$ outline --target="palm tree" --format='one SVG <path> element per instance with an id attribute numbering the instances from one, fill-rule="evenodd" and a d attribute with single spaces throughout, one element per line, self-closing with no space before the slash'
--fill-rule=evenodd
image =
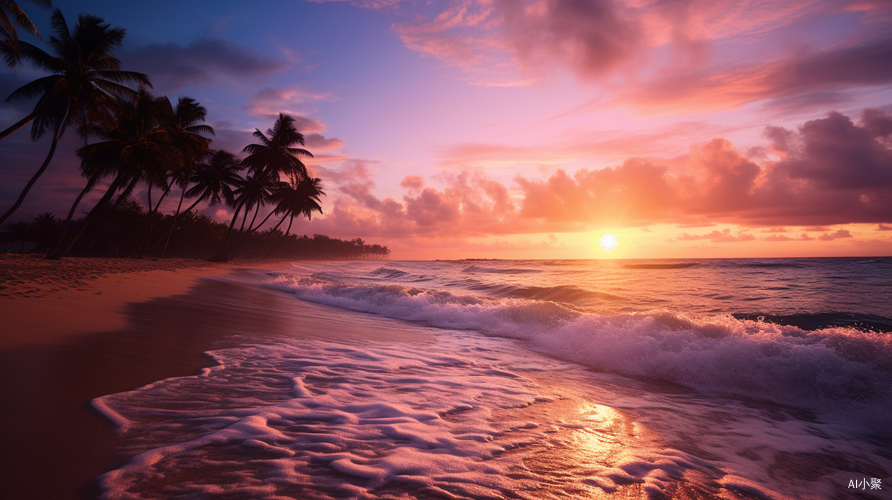
<path id="1" fill-rule="evenodd" d="M 12 0 L 0 0 L 0 55 L 8 67 L 13 68 L 21 64 L 21 48 L 16 28 L 17 26 L 27 33 L 42 40 L 40 33 L 25 12 Z M 52 7 L 51 0 L 25 0 L 44 8 Z"/>
<path id="2" fill-rule="evenodd" d="M 239 232 L 243 232 L 247 217 L 248 212 L 253 208 L 259 208 L 269 197 L 276 184 L 272 183 L 268 177 L 258 177 L 249 175 L 239 186 L 233 193 L 235 197 L 233 203 L 234 213 L 225 237 L 222 243 L 220 253 L 210 258 L 211 261 L 229 261 L 228 249 L 232 233 L 239 214 L 243 208 L 245 210 Z M 252 226 L 257 216 L 256 210 L 252 222 Z"/>
<path id="3" fill-rule="evenodd" d="M 287 238 L 293 223 L 294 217 L 303 214 L 311 221 L 313 211 L 322 212 L 320 196 L 325 195 L 321 185 L 321 179 L 315 178 L 299 181 L 277 191 L 271 195 L 270 200 L 278 203 L 273 212 L 277 214 L 284 214 L 279 222 L 267 235 L 261 243 L 261 248 L 268 237 L 276 231 L 286 217 L 291 217 L 286 231 L 273 253 L 277 251 L 279 247 Z"/>
<path id="4" fill-rule="evenodd" d="M 49 130 L 53 130 L 51 148 L 44 162 L 25 187 L 13 206 L 0 217 L 0 225 L 19 208 L 33 185 L 48 167 L 60 138 L 69 124 L 81 123 L 85 137 L 91 123 L 108 120 L 110 116 L 108 109 L 114 106 L 114 96 L 134 96 L 136 92 L 123 84 L 128 83 L 151 86 L 146 74 L 120 71 L 120 61 L 112 54 L 112 49 L 120 45 L 125 34 L 123 28 L 112 28 L 97 16 L 79 15 L 72 33 L 60 11 L 56 9 L 52 16 L 52 25 L 58 37 L 50 37 L 49 44 L 57 55 L 51 56 L 42 50 L 24 42 L 20 42 L 24 54 L 37 68 L 46 70 L 53 74 L 38 79 L 16 90 L 7 98 L 7 102 L 40 96 L 33 111 L 27 117 L 0 134 L 0 140 L 32 120 L 31 140 L 37 140 Z"/>
<path id="5" fill-rule="evenodd" d="M 0 233 L 7 242 L 20 242 L 20 246 L 17 253 L 23 253 L 25 242 L 33 240 L 35 231 L 35 224 L 32 222 L 20 221 L 6 225 L 10 232 L 7 233 Z"/>
<path id="6" fill-rule="evenodd" d="M 117 98 L 116 122 L 113 126 L 94 130 L 100 141 L 78 149 L 77 154 L 82 160 L 81 168 L 83 175 L 89 179 L 88 184 L 104 177 L 115 176 L 113 181 L 101 199 L 87 215 L 78 233 L 65 245 L 50 254 L 47 258 L 58 259 L 70 250 L 94 216 L 122 186 L 126 186 L 118 200 L 124 199 L 140 180 L 158 185 L 165 174 L 165 166 L 175 161 L 179 154 L 170 142 L 168 132 L 161 126 L 170 111 L 169 102 L 166 98 L 156 98 L 143 89 L 133 99 Z"/>
<path id="7" fill-rule="evenodd" d="M 296 144 L 305 145 L 304 136 L 296 130 L 292 116 L 280 114 L 273 127 L 267 130 L 267 135 L 263 134 L 258 128 L 252 135 L 259 140 L 259 144 L 249 144 L 242 151 L 249 154 L 241 163 L 248 167 L 255 178 L 261 178 L 272 177 L 276 182 L 282 174 L 288 175 L 293 182 L 308 178 L 307 168 L 296 156 L 304 156 L 312 158 L 312 154 L 308 150 L 292 147 Z"/>
<path id="8" fill-rule="evenodd" d="M 184 195 L 190 198 L 198 196 L 196 200 L 185 210 L 175 216 L 168 233 L 164 248 L 161 253 L 161 258 L 165 254 L 179 216 L 188 213 L 203 201 L 208 200 L 211 207 L 223 201 L 228 204 L 234 204 L 233 187 L 240 185 L 244 180 L 238 173 L 243 168 L 233 154 L 223 150 L 212 151 L 206 156 L 209 162 L 198 164 L 194 173 L 187 180 L 195 185 L 187 191 L 183 185 Z"/>
<path id="9" fill-rule="evenodd" d="M 171 115 L 169 122 L 165 124 L 171 142 L 179 150 L 181 162 L 171 173 L 171 181 L 167 188 L 167 192 L 176 184 L 181 190 L 181 196 L 172 222 L 167 241 L 179 216 L 186 193 L 188 184 L 197 167 L 198 161 L 208 153 L 210 140 L 202 135 L 202 133 L 214 135 L 213 128 L 205 124 L 199 123 L 204 121 L 207 113 L 206 109 L 193 99 L 188 97 L 181 97 Z"/>

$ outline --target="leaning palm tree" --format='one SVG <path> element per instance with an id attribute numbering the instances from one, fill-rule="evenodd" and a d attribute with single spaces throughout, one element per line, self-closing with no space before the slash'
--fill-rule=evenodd
<path id="1" fill-rule="evenodd" d="M 166 98 L 156 98 L 144 90 L 140 90 L 135 98 L 130 99 L 122 98 L 117 100 L 118 107 L 114 126 L 95 131 L 100 141 L 81 148 L 76 152 L 82 161 L 81 169 L 89 184 L 93 179 L 107 177 L 114 179 L 101 199 L 87 215 L 79 231 L 69 242 L 50 254 L 47 258 L 58 259 L 69 251 L 92 219 L 120 188 L 125 188 L 118 200 L 124 199 L 139 181 L 158 184 L 162 175 L 163 165 L 168 165 L 178 158 L 178 152 L 169 141 L 169 135 L 161 125 L 169 112 L 169 103 Z"/>
<path id="2" fill-rule="evenodd" d="M 40 33 L 27 15 L 14 0 L 0 0 L 0 55 L 8 67 L 13 68 L 21 64 L 21 46 L 18 39 L 17 26 L 25 32 L 42 40 Z M 50 0 L 25 0 L 44 8 L 49 8 L 53 5 Z"/>
<path id="3" fill-rule="evenodd" d="M 255 178 L 271 178 L 276 182 L 282 174 L 289 176 L 293 182 L 308 178 L 308 172 L 306 166 L 299 160 L 298 156 L 314 157 L 308 150 L 294 147 L 297 143 L 302 146 L 305 144 L 304 136 L 295 129 L 294 120 L 290 115 L 280 114 L 273 127 L 267 130 L 267 135 L 263 134 L 258 128 L 252 135 L 259 140 L 259 144 L 250 144 L 242 150 L 249 155 L 241 162 L 248 168 Z"/>
<path id="4" fill-rule="evenodd" d="M 240 185 L 244 180 L 238 173 L 243 168 L 233 154 L 223 150 L 209 151 L 207 163 L 198 164 L 194 173 L 189 177 L 188 182 L 193 183 L 193 187 L 187 190 L 183 187 L 185 196 L 190 198 L 198 196 L 196 200 L 185 210 L 180 213 L 179 208 L 169 229 L 164 248 L 161 253 L 161 257 L 164 257 L 177 221 L 180 215 L 188 213 L 203 201 L 207 200 L 211 206 L 224 201 L 228 204 L 234 204 L 233 188 Z"/>
<path id="5" fill-rule="evenodd" d="M 231 236 L 238 217 L 243 208 L 245 210 L 239 232 L 243 233 L 248 213 L 253 207 L 258 209 L 269 197 L 273 188 L 275 188 L 275 184 L 270 181 L 268 177 L 262 177 L 248 176 L 233 193 L 235 197 L 233 201 L 234 214 L 226 234 L 220 248 L 220 252 L 209 259 L 213 261 L 222 261 L 224 262 L 229 260 L 229 248 Z M 254 219 L 256 220 L 257 213 L 255 212 Z M 253 226 L 254 220 L 251 221 Z"/>
<path id="6" fill-rule="evenodd" d="M 311 221 L 313 211 L 322 212 L 320 196 L 325 195 L 321 185 L 321 179 L 316 178 L 302 180 L 287 187 L 279 190 L 271 195 L 270 200 L 278 203 L 273 212 L 277 214 L 284 214 L 279 222 L 266 236 L 260 246 L 262 248 L 269 236 L 275 232 L 285 219 L 289 217 L 289 223 L 285 233 L 272 253 L 274 254 L 289 235 L 295 216 L 304 215 Z M 252 256 L 258 252 L 259 248 Z"/>
<path id="7" fill-rule="evenodd" d="M 79 15 L 72 33 L 60 11 L 56 9 L 52 16 L 52 25 L 58 37 L 50 37 L 49 44 L 57 55 L 53 56 L 25 42 L 20 42 L 24 54 L 37 68 L 46 70 L 53 74 L 38 79 L 14 91 L 6 100 L 11 101 L 39 97 L 34 109 L 27 117 L 0 134 L 0 140 L 33 120 L 31 135 L 33 141 L 41 137 L 49 130 L 53 130 L 50 150 L 44 162 L 27 184 L 12 207 L 0 217 L 0 225 L 19 208 L 32 187 L 48 166 L 53 156 L 59 140 L 68 125 L 80 122 L 86 136 L 89 124 L 96 122 L 110 122 L 109 108 L 116 106 L 114 96 L 133 97 L 136 92 L 123 84 L 151 85 L 146 75 L 120 70 L 120 62 L 111 51 L 121 44 L 126 31 L 121 28 L 112 28 L 100 18 L 88 15 Z"/>
<path id="8" fill-rule="evenodd" d="M 188 97 L 181 97 L 178 101 L 177 106 L 170 115 L 170 119 L 164 125 L 168 132 L 170 141 L 178 150 L 180 154 L 180 163 L 173 168 L 171 172 L 170 181 L 165 194 L 176 184 L 181 190 L 181 195 L 172 222 L 167 241 L 179 216 L 186 193 L 190 178 L 196 170 L 199 160 L 207 154 L 209 150 L 210 140 L 200 134 L 207 134 L 214 135 L 213 128 L 203 123 L 207 113 L 206 109 L 193 99 Z M 148 251 L 148 243 L 145 251 Z"/>

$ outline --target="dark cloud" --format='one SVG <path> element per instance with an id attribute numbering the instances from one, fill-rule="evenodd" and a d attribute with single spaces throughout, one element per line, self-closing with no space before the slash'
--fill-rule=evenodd
<path id="1" fill-rule="evenodd" d="M 797 54 L 780 60 L 750 64 L 726 64 L 718 66 L 701 66 L 689 71 L 670 72 L 628 92 L 623 99 L 637 105 L 649 106 L 652 110 L 692 110 L 736 108 L 753 101 L 770 100 L 767 105 L 777 107 L 779 111 L 800 111 L 819 105 L 833 104 L 849 100 L 845 92 L 860 87 L 883 85 L 892 82 L 892 38 L 854 46 L 832 48 L 824 51 Z"/>
<path id="2" fill-rule="evenodd" d="M 807 122 L 799 130 L 801 147 L 797 148 L 789 144 L 775 143 L 775 148 L 791 155 L 779 164 L 779 168 L 784 170 L 791 179 L 804 179 L 827 188 L 838 189 L 878 188 L 892 186 L 892 151 L 876 139 L 876 135 L 870 128 L 856 126 L 849 117 L 833 111 L 825 118 Z M 881 130 L 889 116 L 871 109 L 869 125 Z"/>
<path id="3" fill-rule="evenodd" d="M 311 152 L 317 149 L 321 150 L 334 149 L 342 146 L 345 144 L 343 140 L 336 137 L 327 138 L 321 134 L 315 133 L 305 135 L 305 145 Z"/>
<path id="4" fill-rule="evenodd" d="M 784 89 L 788 91 L 825 87 L 843 87 L 877 85 L 892 81 L 892 38 L 882 41 L 811 54 L 795 58 L 781 65 L 765 79 L 767 83 L 777 89 Z"/>
<path id="5" fill-rule="evenodd" d="M 892 134 L 892 117 L 877 109 L 867 109 L 862 112 L 861 123 L 863 128 L 871 135 L 878 138 L 885 138 Z"/>
<path id="6" fill-rule="evenodd" d="M 626 60 L 639 49 L 642 41 L 641 29 L 637 22 L 623 14 L 617 4 L 610 0 L 546 0 L 533 7 L 516 0 L 496 0 L 493 5 L 503 18 L 503 29 L 509 45 L 514 49 L 521 64 L 527 68 L 547 66 L 554 61 L 567 63 L 580 75 L 589 77 L 601 75 Z"/>
<path id="7" fill-rule="evenodd" d="M 185 46 L 174 43 L 146 45 L 121 57 L 128 69 L 145 73 L 150 77 L 158 93 L 172 92 L 186 86 L 206 83 L 223 79 L 245 79 L 269 75 L 285 70 L 290 66 L 287 62 L 256 52 L 249 48 L 221 39 L 202 39 Z"/>

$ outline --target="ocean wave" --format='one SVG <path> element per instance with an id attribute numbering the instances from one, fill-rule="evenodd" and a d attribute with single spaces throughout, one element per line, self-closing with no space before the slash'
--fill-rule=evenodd
<path id="1" fill-rule="evenodd" d="M 780 402 L 825 407 L 855 403 L 888 405 L 892 398 L 892 335 L 869 333 L 852 328 L 836 327 L 812 331 L 758 320 L 736 319 L 728 315 L 705 318 L 690 318 L 676 312 L 608 316 L 582 313 L 554 302 L 517 299 L 489 299 L 394 285 L 374 286 L 319 282 L 311 279 L 297 280 L 279 276 L 269 285 L 290 292 L 305 300 L 400 319 L 423 322 L 434 327 L 480 331 L 488 334 L 522 339 L 536 351 L 604 371 L 639 378 L 670 381 L 700 390 L 765 398 Z"/>
<path id="2" fill-rule="evenodd" d="M 552 287 L 533 287 L 517 288 L 510 291 L 509 295 L 516 297 L 544 301 L 564 302 L 572 304 L 590 300 L 606 300 L 613 301 L 624 300 L 619 296 L 604 292 L 588 290 L 571 285 L 560 285 Z"/>
<path id="3" fill-rule="evenodd" d="M 520 268 L 496 268 L 471 265 L 462 270 L 463 273 L 476 273 L 499 274 L 520 274 L 541 273 L 541 270 Z"/>
<path id="4" fill-rule="evenodd" d="M 390 268 L 384 267 L 380 267 L 370 273 L 371 275 L 388 278 L 393 278 L 404 277 L 410 273 L 397 269 Z"/>
<path id="5" fill-rule="evenodd" d="M 658 263 L 656 264 L 626 264 L 621 267 L 629 269 L 656 270 L 682 269 L 696 266 L 698 263 Z"/>

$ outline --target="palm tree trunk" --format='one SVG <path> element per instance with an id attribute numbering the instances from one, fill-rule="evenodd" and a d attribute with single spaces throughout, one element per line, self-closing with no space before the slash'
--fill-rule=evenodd
<path id="1" fill-rule="evenodd" d="M 82 199 L 95 185 L 98 180 L 98 176 L 92 176 L 88 179 L 87 183 L 74 202 L 68 214 L 62 229 L 61 234 L 56 243 L 50 250 L 47 255 L 51 254 L 61 247 L 66 235 L 74 214 Z"/>
<path id="2" fill-rule="evenodd" d="M 294 215 L 290 213 L 290 218 L 288 227 L 283 238 L 279 242 L 270 255 L 272 256 L 276 254 L 276 253 L 287 238 L 293 223 Z"/>
<path id="3" fill-rule="evenodd" d="M 116 179 L 110 186 L 106 192 L 100 200 L 87 215 L 81 225 L 78 231 L 69 242 L 58 250 L 48 255 L 45 259 L 53 260 L 57 260 L 67 254 L 74 245 L 101 207 L 107 204 L 119 185 L 119 179 Z"/>
<path id="4" fill-rule="evenodd" d="M 155 205 L 153 209 L 151 205 L 151 199 L 149 195 L 149 208 L 151 209 L 148 215 L 148 220 L 136 241 L 134 242 L 133 247 L 128 254 L 132 254 L 142 236 L 148 228 L 149 231 L 146 242 L 146 246 L 140 254 L 135 258 L 142 258 L 148 249 L 148 246 L 151 241 L 151 235 L 154 224 L 154 216 L 157 212 L 163 200 L 169 193 L 174 181 L 172 178 L 170 184 L 165 189 Z"/>
<path id="5" fill-rule="evenodd" d="M 260 246 L 248 257 L 253 259 L 259 251 L 264 247 L 269 238 L 280 226 L 288 215 L 287 212 L 280 220 L 275 227 L 271 229 L 261 242 Z"/>
<path id="6" fill-rule="evenodd" d="M 140 179 L 138 177 L 131 181 L 125 189 L 118 196 L 114 203 L 111 207 L 107 216 L 100 227 L 96 232 L 88 245 L 87 244 L 81 254 L 82 256 L 87 255 L 111 220 L 113 214 L 120 205 L 130 194 Z"/>
<path id="7" fill-rule="evenodd" d="M 0 218 L 0 226 L 20 207 L 33 185 L 44 172 L 48 166 L 54 154 L 65 123 L 68 117 L 68 108 L 56 128 L 54 132 L 50 150 L 45 160 L 40 168 L 34 175 L 22 191 L 14 205 L 5 213 Z"/>
<path id="8" fill-rule="evenodd" d="M 173 217 L 170 228 L 167 233 L 164 247 L 159 258 L 163 258 L 167 248 L 178 218 L 180 214 L 180 212 L 185 195 L 186 191 L 186 186 L 183 186 L 180 199 L 179 198 L 178 206 Z M 152 246 L 152 250 L 160 244 L 161 238 L 156 244 Z"/>
<path id="9" fill-rule="evenodd" d="M 232 231 L 238 215 L 244 205 L 244 201 L 240 201 L 237 206 L 222 245 L 219 253 L 208 260 L 214 261 L 228 261 L 227 250 Z"/>
<path id="10" fill-rule="evenodd" d="M 40 113 L 41 109 L 35 109 L 28 115 L 18 122 L 12 125 L 0 133 L 0 141 L 18 130 L 26 125 L 37 117 Z"/>
<path id="11" fill-rule="evenodd" d="M 242 235 L 233 253 L 233 259 L 237 256 L 240 249 L 242 245 L 250 235 L 265 223 L 269 219 L 269 214 L 255 229 L 254 224 L 256 220 L 258 213 L 259 213 L 260 203 L 258 203 L 254 215 L 246 233 Z"/>
<path id="12" fill-rule="evenodd" d="M 135 239 L 127 253 L 126 252 L 125 257 L 132 255 L 138 243 L 141 239 L 151 220 L 151 218 L 154 212 L 151 199 L 152 183 L 148 181 L 147 192 L 147 200 L 148 218 L 137 238 Z"/>

